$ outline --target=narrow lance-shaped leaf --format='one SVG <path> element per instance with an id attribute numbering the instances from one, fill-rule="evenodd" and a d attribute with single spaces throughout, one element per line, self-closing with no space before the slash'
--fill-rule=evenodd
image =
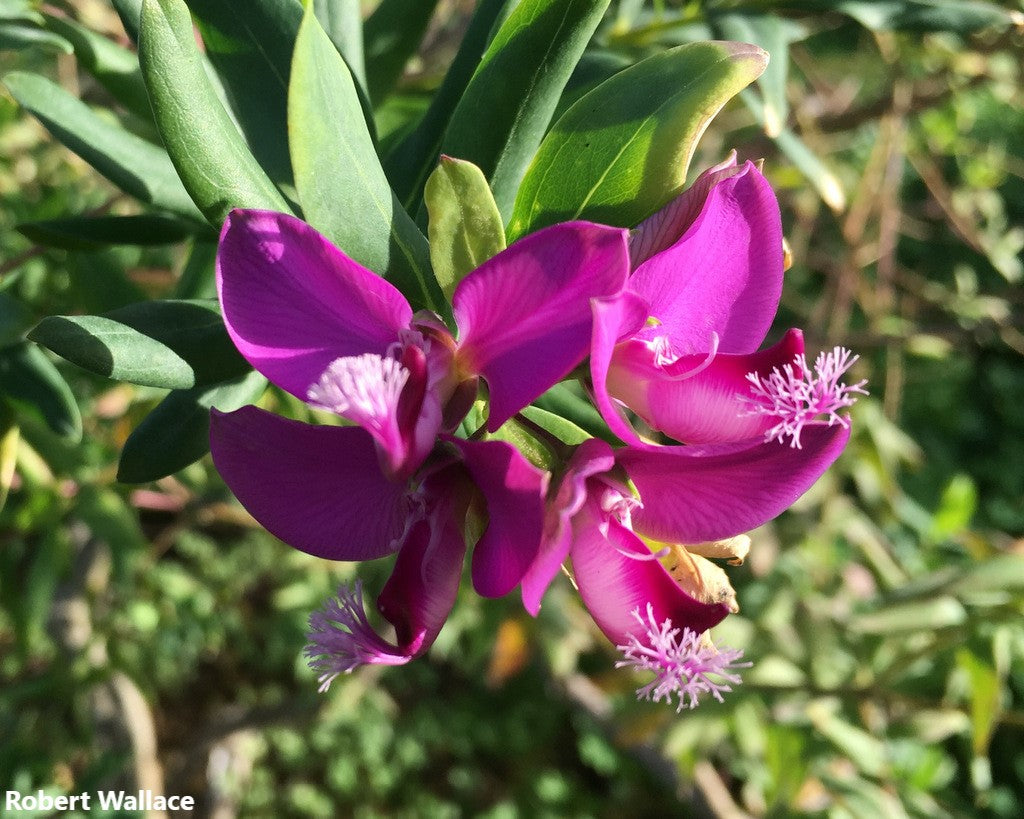
<path id="1" fill-rule="evenodd" d="M 32 312 L 18 300 L 4 292 L 0 290 L 0 347 L 6 347 L 18 341 L 35 322 Z"/>
<path id="2" fill-rule="evenodd" d="M 400 201 L 409 212 L 416 212 L 420 204 L 425 182 L 436 163 L 444 134 L 450 118 L 460 99 L 484 52 L 495 24 L 511 0 L 480 0 L 456 54 L 440 87 L 432 97 L 428 109 L 416 125 L 384 158 L 385 171 Z"/>
<path id="3" fill-rule="evenodd" d="M 506 247 L 502 220 L 486 180 L 478 167 L 469 162 L 442 156 L 437 168 L 427 181 L 425 192 L 425 203 L 428 209 L 430 250 L 435 275 L 446 297 L 450 301 L 455 288 L 464 276 Z"/>
<path id="4" fill-rule="evenodd" d="M 80 367 L 104 376 L 133 383 L 166 388 L 184 388 L 216 382 L 245 373 L 249 368 L 228 337 L 215 302 L 189 301 L 150 301 L 127 306 L 99 316 L 51 316 L 44 318 L 30 334 L 30 338 Z"/>
<path id="5" fill-rule="evenodd" d="M 132 215 L 122 216 L 74 217 L 17 224 L 17 230 L 32 241 L 46 246 L 77 250 L 88 250 L 115 244 L 147 246 L 177 243 L 199 232 L 210 231 L 205 225 L 184 222 L 157 215 Z"/>
<path id="6" fill-rule="evenodd" d="M 779 134 L 786 122 L 788 115 L 788 104 L 786 96 L 786 85 L 789 62 L 789 44 L 803 36 L 805 32 L 799 25 L 780 16 L 771 14 L 756 14 L 726 13 L 713 17 L 713 24 L 716 32 L 726 39 L 748 42 L 758 45 L 771 55 L 771 60 L 765 70 L 757 80 L 764 107 L 764 117 L 763 124 L 767 135 L 773 137 Z"/>
<path id="7" fill-rule="evenodd" d="M 288 204 L 252 155 L 205 74 L 193 33 L 191 17 L 182 0 L 144 0 L 141 19 L 140 61 L 152 104 L 155 119 L 168 152 L 187 191 L 211 224 L 219 227 L 230 210 L 235 207 L 258 208 L 290 212 Z"/>
<path id="8" fill-rule="evenodd" d="M 510 215 L 518 186 L 546 130 L 564 87 L 609 4 L 609 0 L 523 0 L 512 12 L 497 32 L 452 116 L 441 149 L 444 154 L 471 161 L 478 165 L 488 179 L 503 219 Z"/>
<path id="9" fill-rule="evenodd" d="M 0 511 L 4 506 L 12 484 L 17 460 L 17 455 L 20 438 L 20 431 L 11 412 L 8 408 L 0 406 Z"/>
<path id="10" fill-rule="evenodd" d="M 386 277 L 404 293 L 414 307 L 427 307 L 440 311 L 444 304 L 430 268 L 429 249 L 425 238 L 395 198 L 382 169 L 366 127 L 352 75 L 311 11 L 307 11 L 296 42 L 289 96 L 289 127 L 293 167 L 299 199 L 306 219 L 357 262 Z"/>
<path id="11" fill-rule="evenodd" d="M 139 39 L 139 34 L 142 4 L 142 0 L 111 0 L 112 3 L 124 27 L 127 34 L 132 41 L 137 43 Z"/>
<path id="12" fill-rule="evenodd" d="M 1021 24 L 1020 13 L 999 6 L 993 3 L 974 0 L 882 0 L 824 0 L 818 4 L 822 11 L 834 10 L 847 14 L 869 29 L 920 32 L 952 32 L 966 34 L 988 27 L 1006 28 Z"/>
<path id="13" fill-rule="evenodd" d="M 4 16 L 0 15 L 0 51 L 16 50 L 41 47 L 54 49 L 67 54 L 72 53 L 74 49 L 71 43 L 59 36 L 42 28 L 40 17 L 33 13 L 30 17 Z"/>
<path id="14" fill-rule="evenodd" d="M 27 342 L 0 350 L 0 395 L 21 412 L 28 412 L 41 420 L 57 435 L 76 441 L 82 436 L 82 422 L 80 412 L 71 390 L 54 365 L 38 347 Z"/>
<path id="15" fill-rule="evenodd" d="M 121 189 L 144 202 L 197 219 L 201 218 L 166 154 L 161 148 L 138 137 L 111 121 L 103 118 L 58 85 L 38 75 L 15 72 L 4 76 L 4 82 L 19 103 L 38 118 L 59 141 L 80 156 Z"/>
<path id="16" fill-rule="evenodd" d="M 624 227 L 633 226 L 662 207 L 684 188 L 688 166 L 699 136 L 723 104 L 762 72 L 769 56 L 755 45 L 724 42 L 691 43 L 654 55 L 618 73 L 581 98 L 556 123 L 545 138 L 520 187 L 508 232 L 510 240 L 556 222 L 581 218 Z"/>
<path id="17" fill-rule="evenodd" d="M 98 33 L 68 19 L 46 16 L 46 27 L 72 44 L 79 65 L 97 79 L 109 93 L 130 111 L 145 120 L 150 120 L 152 115 L 148 97 L 139 66 L 137 55 Z"/>
<path id="18" fill-rule="evenodd" d="M 344 59 L 357 83 L 366 91 L 366 74 L 363 37 L 363 24 L 360 0 L 313 0 L 314 11 L 322 26 Z"/>
<path id="19" fill-rule="evenodd" d="M 365 61 L 367 88 L 371 101 L 376 105 L 390 93 L 408 61 L 417 51 L 438 0 L 382 0 L 363 26 Z"/>
<path id="20" fill-rule="evenodd" d="M 835 212 L 842 212 L 846 206 L 846 195 L 842 184 L 838 177 L 826 164 L 797 134 L 787 127 L 783 127 L 774 138 L 775 144 L 817 191 L 822 200 Z M 765 125 L 765 113 L 764 104 L 758 96 L 745 89 L 739 95 L 761 125 Z"/>
<path id="21" fill-rule="evenodd" d="M 202 35 L 206 54 L 224 85 L 237 120 L 257 161 L 273 180 L 287 183 L 291 181 L 291 170 L 288 153 L 286 107 L 291 58 L 295 39 L 303 15 L 300 0 L 247 0 L 242 12 L 236 0 L 186 0 Z"/>
<path id="22" fill-rule="evenodd" d="M 199 387 L 183 391 L 173 390 L 146 417 L 127 439 L 120 458 L 117 477 L 120 482 L 139 483 L 155 480 L 178 471 L 203 456 L 209 450 L 209 415 L 212 407 L 228 412 L 255 401 L 267 386 L 267 380 L 255 371 L 235 380 L 207 387 Z"/>

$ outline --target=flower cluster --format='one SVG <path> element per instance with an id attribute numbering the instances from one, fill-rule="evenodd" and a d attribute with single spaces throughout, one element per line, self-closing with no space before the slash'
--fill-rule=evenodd
<path id="1" fill-rule="evenodd" d="M 344 422 L 311 426 L 252 407 L 212 415 L 211 448 L 216 466 L 238 498 L 262 525 L 290 545 L 324 559 L 358 561 L 395 555 L 393 572 L 376 599 L 377 610 L 394 629 L 393 641 L 379 634 L 366 614 L 361 584 L 342 589 L 311 617 L 307 654 L 324 691 L 337 675 L 365 664 L 403 664 L 429 650 L 454 605 L 467 550 L 475 592 L 494 598 L 519 587 L 526 610 L 536 615 L 549 585 L 567 562 L 586 608 L 629 666 L 655 675 L 638 696 L 693 706 L 702 692 L 718 699 L 738 682 L 741 651 L 715 649 L 706 631 L 738 607 L 726 574 L 715 559 L 742 560 L 750 543 L 743 533 L 777 516 L 809 488 L 842 451 L 849 437 L 849 419 L 837 414 L 863 392 L 864 381 L 848 387 L 840 378 L 857 359 L 838 347 L 808 367 L 801 331 L 791 329 L 776 345 L 759 350 L 776 314 L 783 279 L 783 242 L 778 204 L 757 167 L 730 159 L 701 176 L 687 192 L 631 231 L 585 222 L 562 223 L 526 236 L 469 273 L 453 291 L 451 328 L 433 313 L 414 313 L 403 294 L 294 217 L 263 211 L 233 211 L 222 230 L 216 278 L 225 324 L 239 351 L 275 385 Z M 558 451 L 568 453 L 562 462 L 532 463 L 501 431 L 558 381 L 581 373 L 602 417 L 622 446 L 592 437 Z M 486 421 L 473 431 L 463 423 L 473 406 L 486 406 Z"/>

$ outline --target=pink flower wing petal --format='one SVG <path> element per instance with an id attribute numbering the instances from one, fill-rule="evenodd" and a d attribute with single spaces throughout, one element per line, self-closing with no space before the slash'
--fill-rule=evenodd
<path id="1" fill-rule="evenodd" d="M 237 348 L 252 365 L 279 386 L 305 401 L 308 389 L 336 358 L 369 353 L 384 354 L 401 329 L 407 327 L 413 313 L 407 301 L 394 286 L 349 258 L 314 229 L 294 217 L 269 211 L 235 210 L 229 214 L 221 234 L 217 260 L 217 281 L 225 325 Z"/>
<path id="2" fill-rule="evenodd" d="M 518 585 L 537 554 L 542 537 L 544 516 L 544 501 L 549 475 L 526 460 L 514 446 L 502 441 L 479 442 L 451 439 L 461 450 L 467 471 L 486 501 L 488 521 L 485 531 L 476 545 L 472 556 L 472 574 L 474 587 L 479 594 L 486 597 L 498 597 L 506 594 Z"/>
<path id="3" fill-rule="evenodd" d="M 661 541 L 689 544 L 726 538 L 749 531 L 777 516 L 807 491 L 841 453 L 849 438 L 849 429 L 814 422 L 805 427 L 802 450 L 774 442 L 750 441 L 699 446 L 677 446 L 648 449 L 627 448 L 617 451 L 616 460 L 625 470 L 639 491 L 644 506 L 633 513 L 633 525 L 637 531 Z"/>
<path id="4" fill-rule="evenodd" d="M 522 580 L 522 595 L 524 606 L 531 615 L 536 616 L 540 609 L 542 597 L 568 556 L 573 540 L 571 519 L 582 507 L 587 498 L 586 482 L 589 477 L 611 470 L 615 464 L 613 451 L 607 443 L 598 439 L 588 439 L 579 446 L 570 460 L 554 501 L 546 509 L 544 535 L 536 557 L 530 565 Z"/>
<path id="5" fill-rule="evenodd" d="M 721 353 L 747 353 L 756 350 L 769 330 L 781 296 L 783 273 L 783 251 L 781 219 L 775 195 L 767 181 L 749 162 L 734 175 L 712 186 L 699 214 L 675 244 L 641 264 L 630 280 L 630 288 L 648 300 L 652 314 L 659 319 L 680 353 L 693 354 L 709 351 L 712 333 L 718 333 Z"/>
<path id="6" fill-rule="evenodd" d="M 609 369 L 614 358 L 617 343 L 623 338 L 630 336 L 643 327 L 648 312 L 646 302 L 634 294 L 625 291 L 614 298 L 592 300 L 593 327 L 590 362 L 591 381 L 595 404 L 611 431 L 623 441 L 629 444 L 640 445 L 639 438 L 608 391 L 607 382 Z"/>
<path id="7" fill-rule="evenodd" d="M 369 434 L 357 427 L 314 426 L 286 419 L 250 406 L 228 413 L 212 410 L 210 436 L 211 450 L 217 470 L 245 508 L 271 533 L 297 549 L 326 559 L 356 561 L 378 558 L 394 551 L 405 526 L 404 485 L 390 482 L 381 474 L 376 448 Z"/>
<path id="8" fill-rule="evenodd" d="M 590 298 L 612 295 L 621 289 L 628 274 L 627 231 L 584 222 L 570 222 L 550 227 L 524 237 L 467 276 L 456 288 L 453 298 L 454 313 L 460 331 L 458 356 L 464 368 L 487 379 L 491 403 L 488 429 L 492 431 L 566 375 L 586 357 L 591 338 Z"/>

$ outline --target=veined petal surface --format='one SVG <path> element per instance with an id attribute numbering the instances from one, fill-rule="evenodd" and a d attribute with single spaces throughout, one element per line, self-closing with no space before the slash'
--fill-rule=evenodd
<path id="1" fill-rule="evenodd" d="M 388 481 L 379 468 L 377 449 L 370 435 L 358 427 L 313 426 L 277 416 L 249 405 L 229 414 L 212 410 L 210 435 L 211 451 L 217 470 L 242 504 L 267 530 L 293 547 L 313 555 L 334 560 L 359 561 L 380 557 L 396 550 L 409 513 L 405 497 L 405 484 Z"/>
<path id="2" fill-rule="evenodd" d="M 781 295 L 783 272 L 783 237 L 778 203 L 768 181 L 748 162 L 738 173 L 717 183 L 708 192 L 701 211 L 674 244 L 643 262 L 631 276 L 629 287 L 649 301 L 651 313 L 663 324 L 657 331 L 668 333 L 674 346 L 684 355 L 709 351 L 712 334 L 718 334 L 720 352 L 747 353 L 757 350 L 771 326 Z"/>
<path id="3" fill-rule="evenodd" d="M 816 422 L 804 427 L 803 449 L 757 439 L 731 443 L 690 446 L 669 446 L 645 449 L 630 447 L 617 451 L 615 460 L 624 468 L 639 492 L 643 506 L 633 513 L 633 527 L 639 532 L 663 542 L 688 544 L 728 538 L 751 530 L 777 516 L 805 493 L 843 451 L 850 434 L 847 428 Z"/>
<path id="4" fill-rule="evenodd" d="M 277 385 L 305 401 L 308 389 L 335 359 L 369 353 L 384 355 L 389 345 L 398 340 L 399 331 L 408 326 L 413 311 L 397 288 L 352 260 L 309 225 L 294 217 L 270 211 L 236 210 L 229 215 L 222 230 L 217 259 L 217 283 L 225 324 L 237 348 L 250 363 Z"/>
<path id="5" fill-rule="evenodd" d="M 457 287 L 453 296 L 454 313 L 459 329 L 459 357 L 462 367 L 487 379 L 490 396 L 488 430 L 493 431 L 577 366 L 589 352 L 592 322 L 590 299 L 619 293 L 628 275 L 627 231 L 585 222 L 570 222 L 549 227 L 524 237 L 468 275 Z"/>

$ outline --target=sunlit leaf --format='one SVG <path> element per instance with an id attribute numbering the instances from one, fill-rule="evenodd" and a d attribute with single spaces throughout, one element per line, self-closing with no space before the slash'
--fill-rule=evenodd
<path id="1" fill-rule="evenodd" d="M 505 220 L 510 216 L 518 187 L 548 126 L 563 89 L 608 6 L 608 0 L 523 0 L 510 14 L 492 40 L 452 116 L 441 146 L 442 153 L 472 162 L 480 167 L 489 181 L 500 212 Z M 481 127 L 481 116 L 486 111 L 486 127 Z"/>
<path id="2" fill-rule="evenodd" d="M 394 196 L 378 160 L 364 121 L 352 75 L 311 11 L 306 14 L 297 39 L 292 70 L 288 112 L 293 166 L 297 190 L 306 219 L 356 261 L 391 280 L 415 306 L 440 310 L 443 302 L 431 271 L 427 241 Z"/>
<path id="3" fill-rule="evenodd" d="M 165 388 L 180 389 L 217 382 L 240 375 L 248 370 L 248 365 L 236 351 L 224 327 L 216 302 L 166 300 L 145 302 L 124 307 L 99 316 L 48 316 L 31 332 L 30 338 L 68 360 L 92 372 L 122 381 Z"/>
<path id="4" fill-rule="evenodd" d="M 247 0 L 243 11 L 234 0 L 186 0 L 202 35 L 206 54 L 225 86 L 234 112 L 256 160 L 271 178 L 279 182 L 290 182 L 291 172 L 288 151 L 286 109 L 291 59 L 295 39 L 302 16 L 300 0 Z"/>
<path id="5" fill-rule="evenodd" d="M 103 118 L 58 85 L 38 75 L 16 72 L 4 76 L 4 83 L 21 105 L 37 117 L 58 140 L 85 160 L 124 191 L 149 204 L 195 218 L 200 216 L 163 149 L 132 134 L 109 119 Z"/>
<path id="6" fill-rule="evenodd" d="M 428 180 L 425 190 L 425 201 L 429 215 L 430 254 L 436 278 L 445 296 L 450 300 L 455 288 L 465 275 L 506 247 L 502 220 L 483 174 L 478 167 L 469 162 L 442 156 L 439 165 Z"/>
<path id="7" fill-rule="evenodd" d="M 158 127 L 165 145 L 187 191 L 211 224 L 219 228 L 228 212 L 234 207 L 259 208 L 290 212 L 288 204 L 252 155 L 206 76 L 195 40 L 190 15 L 182 0 L 144 0 L 141 20 L 140 61 Z"/>
<path id="8" fill-rule="evenodd" d="M 760 74 L 768 57 L 758 46 L 714 42 L 686 45 L 654 55 L 618 73 L 581 98 L 559 119 L 545 138 L 521 185 L 508 231 L 510 240 L 523 234 L 560 221 L 582 218 L 619 226 L 633 226 L 663 206 L 683 189 L 690 158 L 705 127 L 726 101 Z"/>

